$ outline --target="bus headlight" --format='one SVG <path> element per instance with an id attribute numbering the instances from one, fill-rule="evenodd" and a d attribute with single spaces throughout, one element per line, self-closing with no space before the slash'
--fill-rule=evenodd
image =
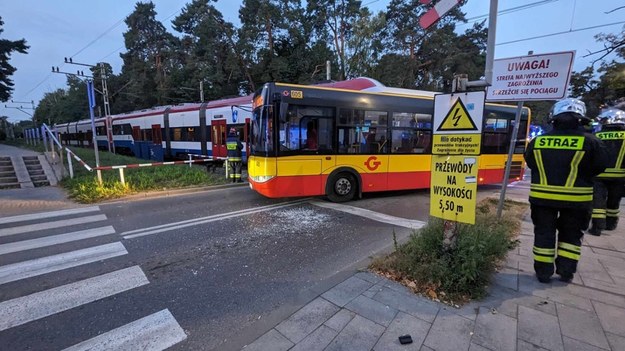
<path id="1" fill-rule="evenodd" d="M 275 177 L 276 176 L 251 176 L 251 179 L 255 182 L 259 183 L 263 183 L 268 181 Z"/>

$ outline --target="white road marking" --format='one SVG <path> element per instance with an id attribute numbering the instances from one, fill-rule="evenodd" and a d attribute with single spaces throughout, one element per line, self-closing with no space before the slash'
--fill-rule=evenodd
<path id="1" fill-rule="evenodd" d="M 134 266 L 128 268 L 54 288 L 6 301 L 0 303 L 0 331 L 4 330 L 52 315 L 61 312 L 129 290 L 150 283 L 139 266 Z"/>
<path id="2" fill-rule="evenodd" d="M 101 236 L 107 235 L 115 233 L 115 229 L 111 226 L 104 227 L 96 228 L 63 234 L 16 242 L 9 243 L 0 245 L 0 255 L 50 246 L 75 241 Z"/>
<path id="3" fill-rule="evenodd" d="M 413 220 L 392 216 L 377 212 L 352 206 L 327 202 L 315 201 L 310 201 L 310 204 L 321 207 L 336 210 L 363 217 L 380 222 L 386 223 L 411 229 L 419 229 L 426 225 L 426 222 L 417 220 Z"/>
<path id="4" fill-rule="evenodd" d="M 98 215 L 88 216 L 82 217 L 69 219 L 56 221 L 33 224 L 0 229 L 0 237 L 13 235 L 22 233 L 26 233 L 39 230 L 56 228 L 100 221 L 106 220 L 108 218 L 103 214 Z"/>
<path id="5" fill-rule="evenodd" d="M 303 199 L 294 201 L 260 207 L 241 210 L 204 217 L 156 226 L 129 231 L 121 233 L 124 239 L 131 239 L 135 238 L 188 227 L 196 225 L 208 223 L 225 219 L 237 217 L 259 212 L 267 211 L 300 204 L 307 202 L 309 200 Z"/>
<path id="6" fill-rule="evenodd" d="M 107 244 L 69 252 L 2 266 L 0 266 L 0 284 L 2 284 L 65 269 L 82 265 L 118 256 L 124 255 L 128 253 L 121 242 L 116 242 Z"/>
<path id="7" fill-rule="evenodd" d="M 179 342 L 183 341 L 187 336 L 168 309 L 166 309 L 158 312 L 125 325 L 65 349 L 64 351 L 125 350 L 163 350 L 174 345 Z"/>
<path id="8" fill-rule="evenodd" d="M 47 218 L 69 215 L 79 214 L 89 212 L 99 211 L 99 206 L 93 206 L 91 207 L 86 207 L 70 209 L 54 211 L 15 216 L 7 217 L 0 218 L 0 224 L 26 221 Z"/>

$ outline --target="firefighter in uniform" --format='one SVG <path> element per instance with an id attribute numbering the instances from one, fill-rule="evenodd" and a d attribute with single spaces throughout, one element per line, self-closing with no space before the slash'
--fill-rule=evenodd
<path id="1" fill-rule="evenodd" d="M 602 230 L 615 230 L 618 222 L 620 202 L 623 194 L 623 185 L 625 178 L 625 112 L 619 110 L 611 109 L 605 111 L 599 115 L 597 119 L 602 127 L 595 135 L 604 142 L 609 155 L 609 164 L 605 171 L 597 176 L 595 180 L 594 187 L 592 219 L 592 225 L 588 232 L 590 234 L 600 236 Z"/>
<path id="2" fill-rule="evenodd" d="M 243 147 L 235 128 L 231 128 L 228 135 L 226 141 L 228 161 L 231 171 L 229 175 L 233 183 L 243 182 L 241 173 L 242 169 L 242 149 Z"/>
<path id="3" fill-rule="evenodd" d="M 607 167 L 607 153 L 601 141 L 591 134 L 585 133 L 580 127 L 588 122 L 585 105 L 581 100 L 568 98 L 556 102 L 552 108 L 549 121 L 553 127 L 551 131 L 535 138 L 530 142 L 524 156 L 527 164 L 531 169 L 531 183 L 529 197 L 535 237 L 533 250 L 534 258 L 534 267 L 537 278 L 541 283 L 548 283 L 555 270 L 562 281 L 569 282 L 573 279 L 581 253 L 581 239 L 591 217 L 593 190 L 593 178 Z"/>

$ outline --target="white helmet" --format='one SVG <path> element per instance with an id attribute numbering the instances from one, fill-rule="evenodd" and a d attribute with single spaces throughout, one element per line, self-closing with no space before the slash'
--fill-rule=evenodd
<path id="1" fill-rule="evenodd" d="M 555 120 L 560 115 L 564 113 L 572 113 L 578 115 L 578 117 L 585 120 L 590 121 L 590 119 L 586 117 L 586 107 L 584 102 L 579 99 L 573 98 L 566 98 L 556 102 L 553 106 L 550 113 L 550 120 Z"/>
<path id="2" fill-rule="evenodd" d="M 615 108 L 610 108 L 601 112 L 597 118 L 598 121 L 603 125 L 625 125 L 625 111 L 620 110 Z"/>

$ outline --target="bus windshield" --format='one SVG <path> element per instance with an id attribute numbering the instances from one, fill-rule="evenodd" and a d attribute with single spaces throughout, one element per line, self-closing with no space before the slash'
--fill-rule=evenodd
<path id="1" fill-rule="evenodd" d="M 272 113 L 273 109 L 271 105 L 263 105 L 253 109 L 251 128 L 251 140 L 250 151 L 252 155 L 267 155 L 273 152 L 273 130 Z"/>

